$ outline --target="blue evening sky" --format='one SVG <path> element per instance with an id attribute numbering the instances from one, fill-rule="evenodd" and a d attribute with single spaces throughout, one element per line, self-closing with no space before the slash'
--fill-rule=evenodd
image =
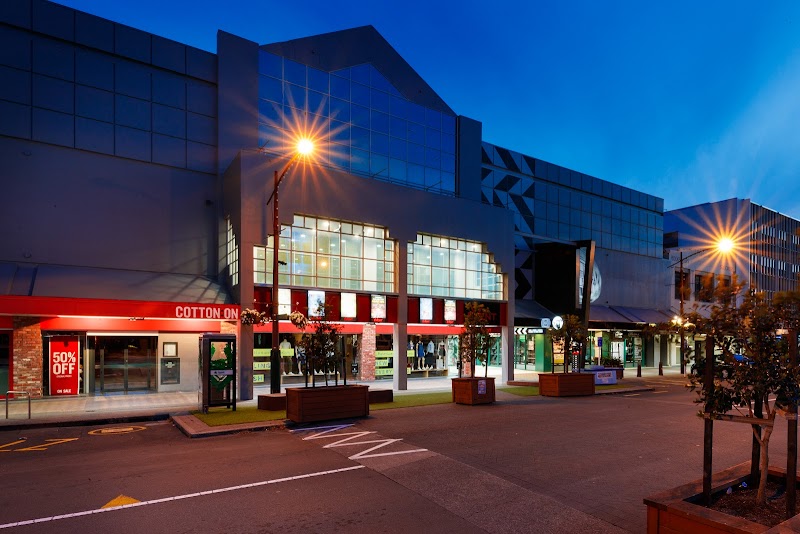
<path id="1" fill-rule="evenodd" d="M 664 198 L 665 210 L 734 197 L 745 198 L 800 219 L 800 1 L 705 0 L 652 2 L 637 0 L 478 1 L 474 0 L 239 1 L 181 0 L 57 0 L 63 4 L 213 52 L 218 28 L 262 44 L 372 24 L 456 112 L 482 122 L 485 141 Z"/>

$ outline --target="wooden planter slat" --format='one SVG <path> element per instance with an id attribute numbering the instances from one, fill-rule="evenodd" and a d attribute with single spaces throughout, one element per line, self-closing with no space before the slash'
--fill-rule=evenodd
<path id="1" fill-rule="evenodd" d="M 594 395 L 595 391 L 594 376 L 592 373 L 539 373 L 539 395 L 546 396 L 560 397 L 567 396 L 587 396 Z"/>
<path id="2" fill-rule="evenodd" d="M 453 402 L 460 404 L 474 405 L 479 404 L 489 404 L 495 402 L 495 381 L 494 377 L 488 377 L 484 378 L 476 377 L 474 378 L 468 377 L 462 378 L 452 378 L 452 396 Z M 478 393 L 479 381 L 486 380 L 486 388 L 485 393 Z"/>
<path id="3" fill-rule="evenodd" d="M 299 423 L 359 417 L 366 417 L 369 413 L 369 387 L 362 385 L 349 385 L 347 386 L 337 386 L 306 388 L 287 388 L 286 393 L 286 400 L 287 418 Z"/>

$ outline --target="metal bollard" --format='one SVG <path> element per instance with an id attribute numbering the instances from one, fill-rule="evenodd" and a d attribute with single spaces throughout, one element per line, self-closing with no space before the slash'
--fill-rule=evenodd
<path id="1" fill-rule="evenodd" d="M 663 376 L 663 366 L 662 362 L 659 362 L 659 368 L 658 372 L 659 376 Z"/>
<path id="2" fill-rule="evenodd" d="M 31 419 L 31 400 L 30 393 L 26 391 L 16 391 L 10 390 L 6 392 L 5 401 L 5 416 L 7 420 L 9 417 L 9 400 L 12 394 L 15 398 L 19 396 L 27 397 L 28 405 L 28 419 Z"/>
<path id="3" fill-rule="evenodd" d="M 637 364 L 637 377 L 641 377 L 641 363 Z"/>

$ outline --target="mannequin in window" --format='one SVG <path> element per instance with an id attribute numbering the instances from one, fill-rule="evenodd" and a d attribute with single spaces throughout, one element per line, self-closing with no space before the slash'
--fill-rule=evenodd
<path id="1" fill-rule="evenodd" d="M 417 357 L 416 368 L 421 371 L 423 368 L 425 356 L 425 347 L 421 339 L 417 343 L 416 349 L 417 351 Z"/>
<path id="2" fill-rule="evenodd" d="M 425 368 L 434 368 L 434 358 L 435 344 L 431 338 L 428 343 L 426 348 L 425 363 Z"/>

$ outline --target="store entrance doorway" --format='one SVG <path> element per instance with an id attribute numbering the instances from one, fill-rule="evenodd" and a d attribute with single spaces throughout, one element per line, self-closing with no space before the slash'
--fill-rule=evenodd
<path id="1" fill-rule="evenodd" d="M 87 336 L 87 346 L 90 355 L 94 355 L 94 394 L 107 394 L 137 392 L 155 392 L 157 388 L 156 375 L 156 364 L 157 336 L 153 335 L 125 336 L 105 335 Z"/>

